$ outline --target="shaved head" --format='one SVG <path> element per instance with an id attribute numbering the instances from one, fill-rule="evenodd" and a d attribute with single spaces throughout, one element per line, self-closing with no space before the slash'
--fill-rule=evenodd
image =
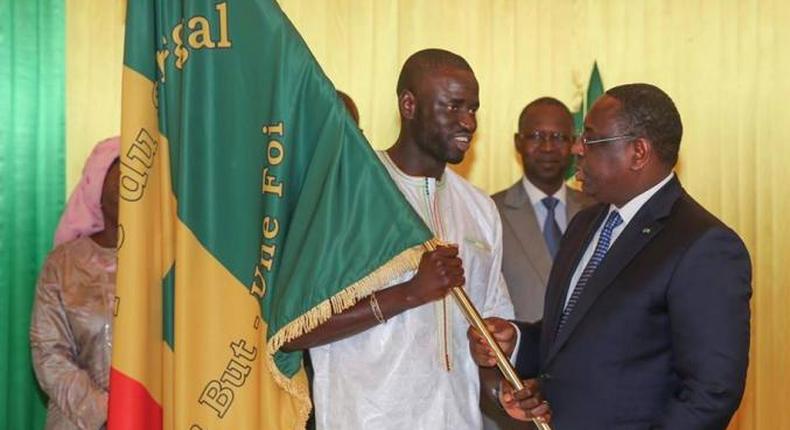
<path id="1" fill-rule="evenodd" d="M 418 84 L 422 81 L 425 76 L 440 69 L 458 69 L 473 72 L 467 61 L 460 56 L 449 51 L 438 49 L 426 49 L 417 52 L 410 56 L 403 65 L 397 84 L 396 93 L 400 97 L 404 91 L 416 92 Z"/>
<path id="2" fill-rule="evenodd" d="M 541 97 L 531 102 L 524 107 L 520 114 L 518 121 L 518 127 L 519 131 L 522 131 L 523 125 L 529 114 L 529 111 L 539 106 L 553 106 L 561 110 L 566 117 L 572 122 L 573 118 L 572 114 L 566 105 L 557 99 L 552 97 Z"/>

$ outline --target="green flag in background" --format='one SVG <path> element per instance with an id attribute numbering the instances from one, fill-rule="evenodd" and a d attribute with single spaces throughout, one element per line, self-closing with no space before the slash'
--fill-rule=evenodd
<path id="1" fill-rule="evenodd" d="M 605 91 L 604 87 L 596 61 L 593 66 L 587 87 L 586 94 L 582 88 L 579 88 L 580 104 L 578 110 L 573 112 L 574 125 L 577 132 L 580 133 L 583 129 L 584 117 L 592 105 Z M 572 181 L 575 173 L 575 159 L 566 173 L 566 178 Z"/>
<path id="2" fill-rule="evenodd" d="M 574 122 L 577 131 L 580 132 L 583 128 L 583 123 L 584 117 L 592 105 L 604 92 L 604 86 L 601 78 L 599 69 L 595 61 L 588 82 L 586 93 L 582 88 L 579 88 L 580 98 L 580 105 L 577 111 L 573 112 Z"/>
<path id="3" fill-rule="evenodd" d="M 124 236 L 119 252 L 118 295 L 111 380 L 109 426 L 114 429 L 198 429 L 235 428 L 287 429 L 303 427 L 310 403 L 299 353 L 281 353 L 280 346 L 349 307 L 380 285 L 416 268 L 425 243 L 432 239 L 431 233 L 399 192 L 293 25 L 274 1 L 148 0 L 128 3 L 123 81 L 121 197 L 120 222 Z"/>

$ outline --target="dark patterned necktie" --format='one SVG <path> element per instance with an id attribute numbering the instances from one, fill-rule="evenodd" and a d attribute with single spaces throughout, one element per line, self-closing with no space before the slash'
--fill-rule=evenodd
<path id="1" fill-rule="evenodd" d="M 613 230 L 623 222 L 622 218 L 617 211 L 613 211 L 609 215 L 605 223 L 592 256 L 583 270 L 569 299 L 567 304 L 564 309 L 559 322 L 556 333 L 559 334 L 579 300 L 586 285 L 604 258 L 609 248 Z"/>

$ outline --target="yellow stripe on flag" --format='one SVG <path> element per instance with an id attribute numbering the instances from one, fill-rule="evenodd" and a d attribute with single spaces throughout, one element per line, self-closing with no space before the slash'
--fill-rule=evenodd
<path id="1" fill-rule="evenodd" d="M 177 223 L 177 238 L 175 320 L 175 404 L 165 410 L 176 410 L 173 428 L 230 429 L 293 429 L 297 424 L 297 417 L 306 417 L 309 405 L 306 377 L 303 370 L 292 379 L 302 394 L 301 399 L 284 395 L 283 390 L 275 383 L 267 363 L 265 336 L 267 325 L 260 317 L 260 307 L 254 296 L 204 248 L 183 224 Z"/>
<path id="2" fill-rule="evenodd" d="M 151 396 L 149 400 L 133 404 L 161 410 L 162 427 L 166 429 L 295 429 L 306 420 L 310 405 L 306 377 L 302 369 L 287 385 L 293 396 L 289 396 L 275 381 L 271 370 L 274 365 L 266 351 L 266 324 L 261 317 L 259 301 L 200 243 L 192 232 L 176 218 L 176 200 L 172 192 L 168 140 L 159 133 L 156 110 L 156 85 L 144 76 L 125 66 L 121 170 L 121 222 L 123 238 L 119 252 L 118 303 L 114 332 L 113 369 Z M 170 310 L 163 299 L 163 280 L 175 266 L 174 316 L 166 315 Z M 173 317 L 172 350 L 164 338 L 164 320 Z"/>
<path id="3" fill-rule="evenodd" d="M 162 404 L 162 367 L 161 362 L 162 330 L 162 299 L 161 282 L 173 262 L 172 222 L 175 218 L 175 201 L 172 191 L 169 168 L 169 153 L 167 140 L 159 134 L 155 102 L 154 84 L 144 76 L 124 66 L 123 77 L 123 105 L 120 194 L 120 238 L 116 317 L 114 323 L 113 368 L 146 387 L 153 400 Z"/>

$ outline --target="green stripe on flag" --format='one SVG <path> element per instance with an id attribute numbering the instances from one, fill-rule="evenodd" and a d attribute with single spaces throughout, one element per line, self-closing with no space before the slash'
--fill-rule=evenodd
<path id="1" fill-rule="evenodd" d="M 588 85 L 585 101 L 585 113 L 588 112 L 594 103 L 600 96 L 604 94 L 604 87 L 596 60 L 593 66 Z"/>
<path id="2" fill-rule="evenodd" d="M 269 339 L 288 326 L 291 334 L 311 328 L 330 315 L 329 299 L 348 305 L 365 292 L 358 282 L 406 250 L 431 240 L 431 233 L 402 196 L 337 97 L 334 88 L 291 23 L 274 1 L 232 3 L 201 0 L 186 2 L 153 2 L 155 8 L 130 4 L 130 26 L 141 26 L 127 41 L 125 65 L 158 82 L 159 127 L 169 144 L 173 190 L 178 205 L 176 214 L 208 251 L 260 301 Z M 282 373 L 290 377 L 300 368 L 300 353 L 278 354 L 275 362 Z"/>
<path id="3" fill-rule="evenodd" d="M 573 112 L 574 124 L 577 132 L 581 132 L 583 129 L 583 125 L 584 117 L 591 107 L 594 102 L 603 94 L 605 90 L 598 66 L 596 61 L 593 65 L 588 83 L 586 92 L 583 93 L 581 103 L 577 111 Z"/>
<path id="4" fill-rule="evenodd" d="M 174 349 L 174 330 L 175 298 L 175 267 L 171 267 L 167 274 L 162 281 L 163 333 L 163 338 L 172 351 Z"/>
<path id="5" fill-rule="evenodd" d="M 572 112 L 575 128 L 579 134 L 583 131 L 584 123 L 584 118 L 594 103 L 605 91 L 598 66 L 596 61 L 593 66 L 587 86 L 587 90 L 583 95 L 579 110 Z M 575 158 L 566 172 L 566 178 L 570 178 L 574 176 L 576 169 Z"/>

